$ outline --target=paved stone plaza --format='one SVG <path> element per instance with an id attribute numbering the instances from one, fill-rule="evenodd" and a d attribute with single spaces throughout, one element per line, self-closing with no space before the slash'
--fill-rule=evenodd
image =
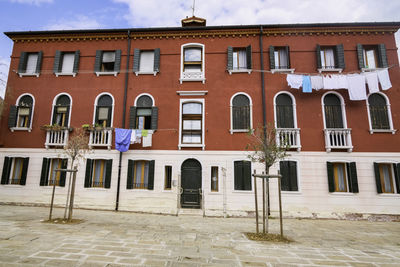
<path id="1" fill-rule="evenodd" d="M 28 207 L 0 205 L 0 266 L 176 266 L 312 266 L 316 265 L 363 266 L 400 266 L 400 222 L 341 221 L 337 220 L 310 220 L 284 219 L 285 234 L 296 242 L 288 244 L 249 241 L 242 233 L 255 230 L 255 218 L 207 218 L 186 215 L 177 217 L 173 216 L 153 215 L 122 212 L 78 210 L 74 211 L 75 218 L 85 220 L 81 223 L 69 225 L 51 224 L 40 222 L 47 218 L 49 209 L 41 207 Z M 272 232 L 279 233 L 279 220 L 271 220 Z M 56 209 L 53 217 L 62 217 L 63 209 Z"/>

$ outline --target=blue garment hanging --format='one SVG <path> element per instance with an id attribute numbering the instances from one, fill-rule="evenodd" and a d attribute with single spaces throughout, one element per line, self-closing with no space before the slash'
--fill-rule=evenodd
<path id="1" fill-rule="evenodd" d="M 121 152 L 125 152 L 128 151 L 130 144 L 132 131 L 131 129 L 127 129 L 115 128 L 115 146 L 117 150 Z"/>
<path id="2" fill-rule="evenodd" d="M 312 92 L 311 81 L 310 76 L 306 75 L 303 75 L 303 84 L 302 82 L 303 93 L 310 93 Z"/>

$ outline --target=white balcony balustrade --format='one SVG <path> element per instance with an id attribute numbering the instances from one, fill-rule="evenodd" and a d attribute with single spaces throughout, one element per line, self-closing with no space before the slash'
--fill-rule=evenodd
<path id="1" fill-rule="evenodd" d="M 324 130 L 325 134 L 325 137 L 326 151 L 329 152 L 333 149 L 347 149 L 348 152 L 352 152 L 353 146 L 352 147 L 351 133 L 351 129 L 333 128 L 329 128 L 331 129 L 326 129 Z"/>
<path id="2" fill-rule="evenodd" d="M 291 149 L 296 149 L 299 151 L 301 150 L 300 133 L 300 129 L 296 128 L 277 128 L 276 131 L 276 139 L 277 145 L 282 146 L 287 146 Z"/>
<path id="3" fill-rule="evenodd" d="M 112 133 L 113 129 L 111 128 L 102 128 L 96 129 L 90 129 L 89 146 L 90 148 L 97 147 L 107 147 L 108 150 L 110 150 L 112 145 Z"/>
<path id="4" fill-rule="evenodd" d="M 180 83 L 182 83 L 184 81 L 202 81 L 204 84 L 205 80 L 204 72 L 198 72 L 186 71 L 181 73 Z"/>
<path id="5" fill-rule="evenodd" d="M 69 130 L 67 129 L 48 129 L 46 133 L 46 137 L 45 148 L 47 149 L 52 146 L 57 147 L 64 147 L 66 146 L 68 142 Z"/>

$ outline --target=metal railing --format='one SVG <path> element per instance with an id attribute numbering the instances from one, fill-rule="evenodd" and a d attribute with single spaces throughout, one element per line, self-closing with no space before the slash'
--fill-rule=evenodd
<path id="1" fill-rule="evenodd" d="M 349 153 L 350 152 L 351 152 L 353 148 L 352 144 L 351 135 L 351 129 L 331 128 L 330 129 L 326 129 L 324 130 L 325 134 L 325 137 L 326 151 L 329 152 L 333 149 L 347 149 Z"/>
<path id="2" fill-rule="evenodd" d="M 297 149 L 299 152 L 301 148 L 300 135 L 300 129 L 298 128 L 277 128 L 276 131 L 276 141 L 279 146 L 283 146 L 287 145 L 288 146 L 292 149 L 292 148 Z"/>
<path id="3" fill-rule="evenodd" d="M 61 146 L 63 147 L 67 145 L 69 133 L 68 129 L 61 129 L 59 130 L 48 130 L 46 133 L 46 139 L 45 146 L 47 150 L 50 146 Z"/>
<path id="4" fill-rule="evenodd" d="M 107 147 L 109 151 L 110 150 L 112 145 L 112 129 L 104 128 L 102 129 L 96 129 L 90 130 L 89 145 L 90 149 L 91 148 L 95 146 L 102 147 Z"/>

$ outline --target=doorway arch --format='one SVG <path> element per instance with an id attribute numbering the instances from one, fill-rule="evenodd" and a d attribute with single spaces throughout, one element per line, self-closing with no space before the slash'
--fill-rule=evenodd
<path id="1" fill-rule="evenodd" d="M 182 163 L 181 168 L 181 208 L 194 208 L 201 209 L 201 199 L 202 177 L 202 169 L 201 165 L 199 161 L 195 159 L 187 159 Z"/>

